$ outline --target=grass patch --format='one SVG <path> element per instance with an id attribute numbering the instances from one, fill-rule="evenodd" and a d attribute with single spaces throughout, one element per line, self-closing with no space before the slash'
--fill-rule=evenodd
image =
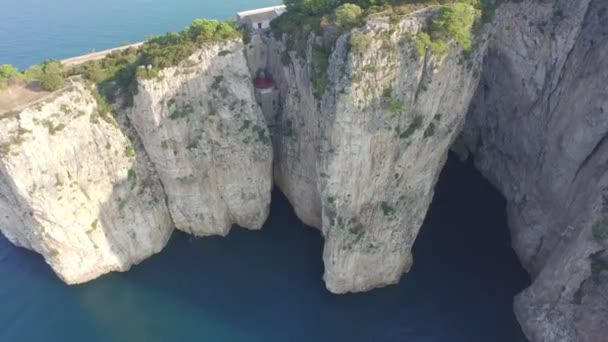
<path id="1" fill-rule="evenodd" d="M 403 100 L 395 99 L 390 99 L 390 100 L 386 102 L 384 108 L 389 111 L 393 113 L 395 113 L 399 112 L 403 110 L 405 106 L 405 102 Z"/>
<path id="2" fill-rule="evenodd" d="M 136 155 L 134 148 L 131 144 L 130 144 L 126 146 L 124 150 L 124 156 L 128 158 L 134 158 Z"/>

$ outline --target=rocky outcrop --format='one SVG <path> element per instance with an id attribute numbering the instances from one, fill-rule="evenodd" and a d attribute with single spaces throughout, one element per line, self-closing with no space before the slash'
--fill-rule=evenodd
<path id="1" fill-rule="evenodd" d="M 324 278 L 328 289 L 336 293 L 363 291 L 397 282 L 412 264 L 411 248 L 433 195 L 433 189 L 452 142 L 462 127 L 469 102 L 475 88 L 479 54 L 474 54 L 466 61 L 460 48 L 452 46 L 447 54 L 418 56 L 412 38 L 424 27 L 428 18 L 436 13 L 436 9 L 428 9 L 402 18 L 396 23 L 381 15 L 370 19 L 365 27 L 340 36 L 329 58 L 326 87 L 321 98 L 319 88 L 319 62 L 324 37 L 310 37 L 305 58 L 298 57 L 295 52 L 286 52 L 281 42 L 271 42 L 269 68 L 280 90 L 282 110 L 276 121 L 273 132 L 275 152 L 275 181 L 295 208 L 296 213 L 305 223 L 320 228 L 325 238 L 323 258 L 325 266 Z"/>
<path id="2" fill-rule="evenodd" d="M 20 111 L 0 114 L 0 230 L 12 243 L 39 252 L 62 279 L 70 284 L 88 281 L 110 271 L 122 271 L 163 249 L 174 227 L 198 235 L 226 235 L 233 224 L 254 229 L 260 228 L 268 215 L 272 182 L 272 147 L 266 122 L 253 94 L 252 82 L 241 42 L 229 41 L 205 46 L 178 66 L 163 70 L 153 79 L 140 79 L 132 108 L 117 110 L 120 125 L 110 112 L 110 108 L 92 88 L 79 80 L 71 80 L 70 86 Z"/>
<path id="3" fill-rule="evenodd" d="M 251 78 L 243 52 L 243 43 L 235 41 L 207 45 L 178 66 L 162 70 L 157 78 L 146 80 L 140 79 L 133 107 L 128 113 L 163 184 L 170 212 L 177 229 L 200 236 L 211 235 L 226 235 L 233 224 L 258 230 L 264 223 L 269 211 L 272 182 L 272 149 L 268 129 L 260 108 L 255 101 Z"/>
<path id="4" fill-rule="evenodd" d="M 70 284 L 88 281 L 110 271 L 124 271 L 163 248 L 172 232 L 172 223 L 165 204 L 161 186 L 151 173 L 144 157 L 136 154 L 130 141 L 122 132 L 110 114 L 99 107 L 90 90 L 83 84 L 76 82 L 47 100 L 30 106 L 20 111 L 0 114 L 0 230 L 13 244 L 39 252 L 62 280 Z"/>
<path id="5" fill-rule="evenodd" d="M 508 214 L 514 248 L 523 264 L 533 276 L 533 285 L 515 298 L 515 312 L 526 334 L 533 341 L 603 341 L 608 333 L 608 192 L 608 114 L 608 58 L 608 4 L 602 0 L 561 1 L 527 1 L 503 4 L 496 14 L 493 37 L 484 63 L 482 80 L 472 105 L 462 140 L 472 154 L 479 169 L 508 199 Z"/>

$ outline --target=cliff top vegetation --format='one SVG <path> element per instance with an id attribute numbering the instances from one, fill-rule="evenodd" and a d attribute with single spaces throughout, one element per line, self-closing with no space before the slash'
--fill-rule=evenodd
<path id="1" fill-rule="evenodd" d="M 468 56 L 472 48 L 471 31 L 479 13 L 484 20 L 488 20 L 492 16 L 498 0 L 307 0 L 285 0 L 288 11 L 273 21 L 271 25 L 275 39 L 280 39 L 285 35 L 290 36 L 286 41 L 286 50 L 295 52 L 303 58 L 306 52 L 308 39 L 313 31 L 318 37 L 323 37 L 322 42 L 313 45 L 313 61 L 314 73 L 312 79 L 315 90 L 315 96 L 319 97 L 323 94 L 327 81 L 326 71 L 330 54 L 334 47 L 336 39 L 343 33 L 364 24 L 367 18 L 373 15 L 388 16 L 392 23 L 397 22 L 399 17 L 430 6 L 441 6 L 436 15 L 429 19 L 428 25 L 418 34 L 413 37 L 414 46 L 419 56 L 425 56 L 427 52 L 439 55 L 446 53 L 449 49 L 449 43 L 454 40 Z M 361 35 L 352 35 L 351 40 L 351 48 L 369 46 L 370 40 Z M 289 61 L 288 57 L 283 60 Z"/>
<path id="2" fill-rule="evenodd" d="M 271 23 L 275 37 L 279 38 L 284 33 L 297 36 L 305 36 L 314 31 L 319 32 L 322 26 L 333 25 L 339 28 L 346 29 L 362 24 L 365 18 L 374 14 L 383 13 L 392 17 L 408 14 L 416 10 L 431 6 L 458 4 L 464 4 L 469 5 L 482 12 L 485 21 L 492 17 L 498 0 L 345 0 L 285 0 L 288 11 Z"/>
<path id="3" fill-rule="evenodd" d="M 6 64 L 0 66 L 0 89 L 4 88 L 12 82 L 38 82 L 44 90 L 54 91 L 60 89 L 64 84 L 64 79 L 69 76 L 80 75 L 98 85 L 101 92 L 104 96 L 113 101 L 118 91 L 126 91 L 126 95 L 131 95 L 136 92 L 136 77 L 150 78 L 155 77 L 161 69 L 173 66 L 186 59 L 204 44 L 233 39 L 241 37 L 241 33 L 232 22 L 224 22 L 213 20 L 196 19 L 182 31 L 176 33 L 172 32 L 162 36 L 149 38 L 139 49 L 134 47 L 112 52 L 102 59 L 85 62 L 66 69 L 60 61 L 54 60 L 47 60 L 40 64 L 34 65 L 22 72 L 13 66 Z M 128 104 L 131 96 L 125 96 Z M 138 68 L 145 65 L 147 68 Z"/>
<path id="4" fill-rule="evenodd" d="M 40 64 L 34 65 L 22 72 L 21 72 L 14 66 L 8 64 L 0 65 L 0 89 L 7 87 L 12 82 L 38 82 L 44 90 L 52 91 L 57 90 L 63 87 L 66 74 L 63 65 L 58 61 L 49 59 Z"/>

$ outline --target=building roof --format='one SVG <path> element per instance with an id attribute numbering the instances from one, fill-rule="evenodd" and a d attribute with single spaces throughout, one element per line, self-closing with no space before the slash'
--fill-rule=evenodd
<path id="1" fill-rule="evenodd" d="M 252 22 L 258 22 L 269 21 L 277 17 L 287 10 L 285 5 L 269 7 L 246 11 L 236 13 L 238 18 L 240 20 L 246 19 Z"/>
<path id="2" fill-rule="evenodd" d="M 272 88 L 274 85 L 274 83 L 272 79 L 267 77 L 263 78 L 262 78 L 259 77 L 254 80 L 254 84 L 256 88 L 261 89 L 265 89 Z"/>

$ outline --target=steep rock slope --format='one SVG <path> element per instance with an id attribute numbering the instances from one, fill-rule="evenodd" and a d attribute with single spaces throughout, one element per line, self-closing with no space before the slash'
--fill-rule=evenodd
<path id="1" fill-rule="evenodd" d="M 255 101 L 252 86 L 252 81 L 243 52 L 243 43 L 235 41 L 209 44 L 178 66 L 162 70 L 159 77 L 149 80 L 139 80 L 138 93 L 134 99 L 134 106 L 128 113 L 163 184 L 171 214 L 177 229 L 200 236 L 211 235 L 227 235 L 232 224 L 254 229 L 261 228 L 268 214 L 272 181 L 272 150 L 269 133 L 261 110 Z"/>
<path id="2" fill-rule="evenodd" d="M 132 265 L 161 250 L 166 243 L 173 228 L 159 182 L 151 175 L 143 158 L 136 155 L 129 139 L 125 137 L 112 117 L 101 109 L 88 88 L 80 83 L 73 83 L 49 99 L 16 112 L 0 114 L 0 230 L 14 244 L 40 253 L 61 279 L 70 284 L 85 282 L 111 271 L 125 271 Z"/>
<path id="3" fill-rule="evenodd" d="M 523 264 L 533 276 L 533 285 L 515 299 L 515 312 L 525 332 L 532 341 L 603 341 L 608 333 L 608 240 L 608 145 L 606 141 L 608 130 L 608 4 L 602 0 L 561 1 L 527 1 L 503 4 L 497 14 L 493 37 L 484 65 L 483 77 L 473 103 L 462 140 L 473 154 L 478 168 L 507 198 L 513 245 Z"/>
<path id="4" fill-rule="evenodd" d="M 276 119 L 273 135 L 275 150 L 275 181 L 293 205 L 297 214 L 305 223 L 321 228 L 325 241 L 323 257 L 325 266 L 324 279 L 329 290 L 338 293 L 362 291 L 397 282 L 412 264 L 411 248 L 433 195 L 433 189 L 450 145 L 462 127 L 467 109 L 477 81 L 475 76 L 479 61 L 477 52 L 465 60 L 460 48 L 452 46 L 446 55 L 434 55 L 429 52 L 422 57 L 417 54 L 412 38 L 438 10 L 431 8 L 392 22 L 386 17 L 378 16 L 369 20 L 366 26 L 339 38 L 329 60 L 327 86 L 320 102 L 314 95 L 320 84 L 310 82 L 319 74 L 317 68 L 319 36 L 309 38 L 307 55 L 303 60 L 291 51 L 287 64 L 283 43 L 271 42 L 269 67 L 280 89 L 282 112 Z"/>

